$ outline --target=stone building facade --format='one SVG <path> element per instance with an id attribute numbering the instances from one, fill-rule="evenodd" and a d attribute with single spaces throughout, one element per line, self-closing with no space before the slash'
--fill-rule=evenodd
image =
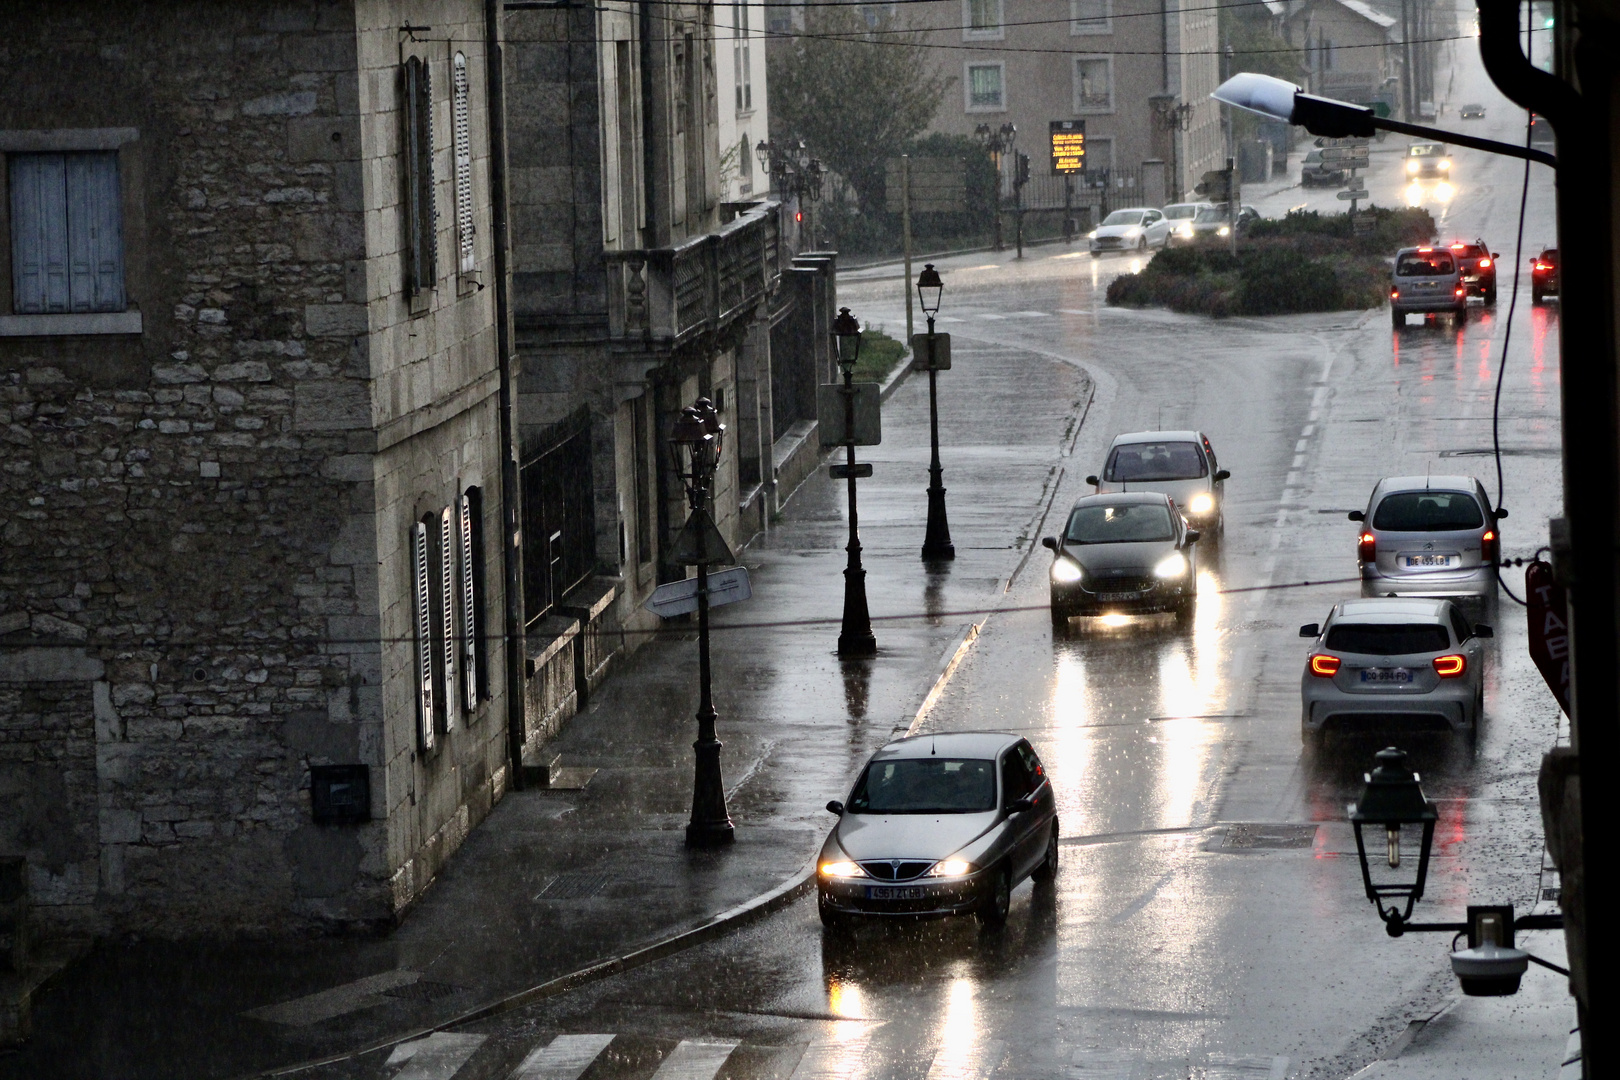
<path id="1" fill-rule="evenodd" d="M 0 856 L 25 858 L 34 918 L 48 932 L 190 934 L 389 924 L 511 783 L 503 649 L 503 449 L 483 5 L 473 0 L 297 0 L 0 6 L 0 64 L 15 73 L 0 101 L 0 421 Z"/>

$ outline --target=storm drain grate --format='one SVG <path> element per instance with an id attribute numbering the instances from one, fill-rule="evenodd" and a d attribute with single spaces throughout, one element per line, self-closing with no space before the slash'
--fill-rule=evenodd
<path id="1" fill-rule="evenodd" d="M 550 880 L 544 888 L 536 895 L 536 900 L 562 900 L 583 899 L 597 896 L 610 880 L 607 874 L 583 872 L 562 873 Z"/>
<path id="2" fill-rule="evenodd" d="M 1298 825 L 1291 824 L 1238 823 L 1229 826 L 1221 845 L 1225 849 L 1249 850 L 1264 849 L 1293 849 L 1310 847 L 1314 841 L 1318 826 L 1311 824 Z"/>

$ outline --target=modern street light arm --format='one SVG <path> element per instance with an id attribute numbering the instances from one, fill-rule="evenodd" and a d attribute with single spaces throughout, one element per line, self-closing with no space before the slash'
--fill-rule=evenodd
<path id="1" fill-rule="evenodd" d="M 1579 106 L 1578 96 L 1571 86 L 1552 74 L 1534 66 L 1526 57 L 1521 46 L 1520 5 L 1512 0 L 1480 0 L 1478 7 L 1481 58 L 1494 84 L 1515 103 L 1526 109 L 1549 118 L 1555 127 L 1570 130 Z"/>
<path id="2" fill-rule="evenodd" d="M 1246 71 L 1233 76 L 1221 84 L 1211 95 L 1217 101 L 1287 123 L 1303 126 L 1314 135 L 1333 138 L 1370 137 L 1379 129 L 1441 140 L 1448 143 L 1557 166 L 1555 155 L 1521 146 L 1379 117 L 1370 108 L 1307 93 L 1283 79 Z"/>

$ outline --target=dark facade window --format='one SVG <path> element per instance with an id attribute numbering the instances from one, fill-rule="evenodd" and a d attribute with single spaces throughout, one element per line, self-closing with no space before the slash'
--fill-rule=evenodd
<path id="1" fill-rule="evenodd" d="M 402 74 L 404 103 L 403 118 L 404 226 L 406 286 L 412 297 L 434 288 L 437 280 L 436 206 L 433 163 L 432 98 L 429 67 L 425 61 L 413 56 L 405 62 Z"/>
<path id="2" fill-rule="evenodd" d="M 525 611 L 530 622 L 545 616 L 569 590 L 591 575 L 595 567 L 595 533 L 593 485 L 588 415 L 582 412 L 551 429 L 522 467 Z"/>
<path id="3" fill-rule="evenodd" d="M 485 566 L 482 488 L 469 486 L 460 499 L 460 516 L 463 649 L 463 683 L 465 707 L 470 715 L 475 711 L 479 700 L 486 700 L 491 696 L 487 666 L 487 644 L 484 636 L 485 618 Z"/>
<path id="4" fill-rule="evenodd" d="M 8 154 L 12 248 L 13 310 L 16 314 L 95 312 L 120 312 L 126 309 L 119 172 L 116 152 Z"/>
<path id="5" fill-rule="evenodd" d="M 635 564 L 639 566 L 653 559 L 653 527 L 652 486 L 649 464 L 651 449 L 649 442 L 649 407 L 646 394 L 632 401 L 633 480 L 635 501 L 636 535 Z"/>

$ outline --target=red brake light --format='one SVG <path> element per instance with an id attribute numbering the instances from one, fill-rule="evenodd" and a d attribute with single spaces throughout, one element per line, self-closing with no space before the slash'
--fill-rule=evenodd
<path id="1" fill-rule="evenodd" d="M 1455 290 L 1455 295 L 1460 296 L 1465 295 L 1466 290 L 1464 287 L 1460 287 Z"/>
<path id="2" fill-rule="evenodd" d="M 1390 295 L 1391 299 L 1398 299 L 1400 294 L 1399 289 L 1393 286 L 1390 291 Z"/>
<path id="3" fill-rule="evenodd" d="M 1454 243 L 1451 247 L 1452 250 L 1461 250 L 1466 246 L 1461 243 Z"/>
<path id="4" fill-rule="evenodd" d="M 1435 658 L 1432 662 L 1436 673 L 1442 678 L 1456 678 L 1465 674 L 1467 665 L 1466 658 L 1460 654 L 1451 654 Z"/>
<path id="5" fill-rule="evenodd" d="M 1538 261 L 1534 264 L 1534 269 L 1544 271 L 1551 268 L 1550 264 L 1549 264 Z"/>
<path id="6" fill-rule="evenodd" d="M 1326 654 L 1317 654 L 1310 658 L 1309 667 L 1312 674 L 1318 677 L 1331 677 L 1339 671 L 1341 664 L 1340 658 Z"/>
<path id="7" fill-rule="evenodd" d="M 802 223 L 803 219 L 803 215 L 802 211 L 795 211 L 795 223 Z"/>
<path id="8" fill-rule="evenodd" d="M 1481 552 L 1483 561 L 1494 564 L 1498 561 L 1498 538 L 1493 530 L 1488 530 L 1483 534 Z"/>
<path id="9" fill-rule="evenodd" d="M 1376 546 L 1374 533 L 1365 532 L 1359 537 L 1358 552 L 1360 560 L 1364 563 L 1373 563 L 1376 558 Z"/>
<path id="10" fill-rule="evenodd" d="M 1416 249 L 1419 253 L 1427 253 L 1433 251 L 1433 247 L 1420 247 Z"/>
<path id="11" fill-rule="evenodd" d="M 1487 258 L 1482 258 L 1479 263 L 1479 268 L 1489 268 L 1491 265 L 1491 259 Z"/>

